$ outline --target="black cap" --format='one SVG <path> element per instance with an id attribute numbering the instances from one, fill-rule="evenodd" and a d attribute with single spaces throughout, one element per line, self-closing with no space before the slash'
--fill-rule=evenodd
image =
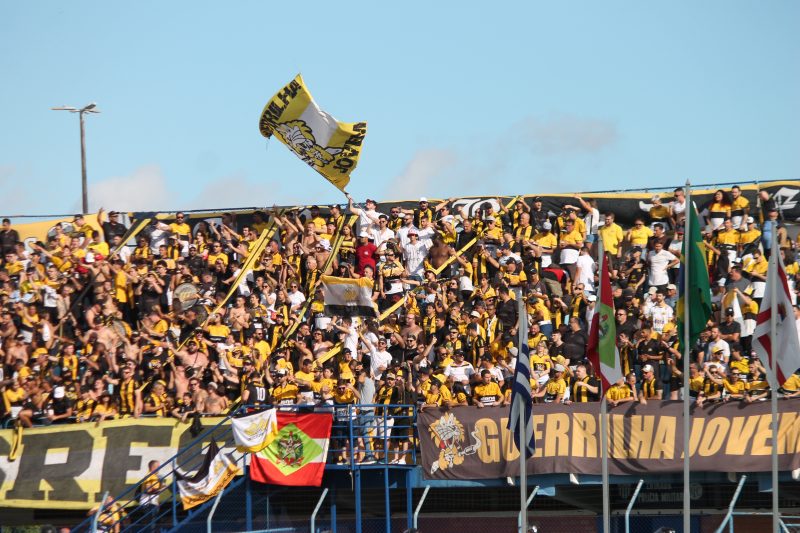
<path id="1" fill-rule="evenodd" d="M 725 314 L 728 315 L 734 315 L 734 311 L 733 307 L 727 307 L 725 310 Z"/>

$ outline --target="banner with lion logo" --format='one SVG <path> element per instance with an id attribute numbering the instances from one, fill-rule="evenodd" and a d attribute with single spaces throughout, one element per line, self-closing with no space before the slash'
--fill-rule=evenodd
<path id="1" fill-rule="evenodd" d="M 262 135 L 268 138 L 274 135 L 303 161 L 325 177 L 335 186 L 343 191 L 349 182 L 351 172 L 356 168 L 367 129 L 367 122 L 347 123 L 339 122 L 329 114 L 320 109 L 305 86 L 302 76 L 298 74 L 292 81 L 274 95 L 264 108 L 259 121 L 259 128 Z"/>

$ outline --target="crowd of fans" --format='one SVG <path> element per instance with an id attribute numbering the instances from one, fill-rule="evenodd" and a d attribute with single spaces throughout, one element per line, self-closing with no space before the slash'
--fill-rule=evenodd
<path id="1" fill-rule="evenodd" d="M 616 224 L 614 212 L 600 213 L 594 202 L 576 195 L 557 212 L 544 210 L 541 198 L 519 198 L 507 205 L 488 199 L 471 212 L 451 199 L 434 204 L 421 197 L 415 209 L 393 206 L 380 213 L 374 200 L 327 208 L 255 212 L 245 223 L 228 213 L 215 220 L 191 219 L 181 212 L 168 221 L 155 221 L 129 246 L 122 242 L 128 232 L 118 213 L 100 211 L 96 228 L 77 215 L 69 232 L 57 224 L 47 239 L 26 249 L 7 219 L 0 230 L 0 330 L 2 363 L 0 415 L 7 427 L 157 416 L 189 420 L 196 415 L 222 415 L 233 405 L 327 404 L 338 413 L 358 413 L 365 427 L 371 417 L 401 410 L 380 405 L 417 404 L 423 409 L 472 405 L 485 408 L 507 405 L 516 358 L 520 356 L 519 327 L 526 328 L 535 402 L 594 402 L 604 393 L 612 404 L 680 398 L 682 349 L 676 328 L 677 277 L 684 236 L 685 196 L 680 188 L 669 198 L 654 197 L 629 228 Z M 763 295 L 769 253 L 782 255 L 795 299 L 798 285 L 797 242 L 791 238 L 768 194 L 757 210 L 735 188 L 718 191 L 707 205 L 699 206 L 716 313 L 691 353 L 691 393 L 700 405 L 710 401 L 754 401 L 769 397 L 763 365 L 751 351 L 754 320 Z M 597 302 L 597 255 L 600 241 L 610 260 L 619 346 L 626 378 L 603 392 L 586 357 L 589 327 Z M 381 319 L 326 316 L 320 275 L 327 274 L 374 279 L 373 298 Z M 275 224 L 276 232 L 250 273 L 239 275 L 261 232 Z M 800 379 L 795 375 L 785 386 L 786 397 L 800 394 Z M 529 324 L 519 324 L 518 298 L 524 299 Z M 780 250 L 769 250 L 775 232 Z"/>

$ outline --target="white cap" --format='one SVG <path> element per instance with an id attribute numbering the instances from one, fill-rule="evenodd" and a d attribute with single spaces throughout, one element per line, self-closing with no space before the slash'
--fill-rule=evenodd
<path id="1" fill-rule="evenodd" d="M 597 300 L 597 296 L 592 294 L 591 294 L 587 296 L 587 300 L 590 302 L 596 302 Z"/>
<path id="2" fill-rule="evenodd" d="M 554 368 L 556 372 L 563 372 L 565 371 L 565 367 L 564 366 L 560 364 L 556 364 Z"/>
<path id="3" fill-rule="evenodd" d="M 642 367 L 642 371 L 645 372 L 651 372 L 653 371 L 653 367 L 649 364 L 647 364 Z"/>
<path id="4" fill-rule="evenodd" d="M 420 197 L 419 202 L 426 202 L 428 201 L 426 197 L 422 196 L 424 197 Z"/>
<path id="5" fill-rule="evenodd" d="M 648 292 L 651 295 L 657 294 L 656 293 L 658 289 L 654 285 L 652 288 L 651 286 Z"/>
<path id="6" fill-rule="evenodd" d="M 515 357 L 518 355 L 518 350 L 517 348 L 512 346 L 508 350 L 508 352 L 510 356 Z"/>
<path id="7" fill-rule="evenodd" d="M 667 286 L 667 290 L 677 290 L 677 289 L 676 285 L 672 284 L 668 284 Z"/>
<path id="8" fill-rule="evenodd" d="M 363 230 L 362 230 L 359 235 L 359 237 L 369 237 L 369 233 L 367 231 Z"/>
<path id="9" fill-rule="evenodd" d="M 326 239 L 321 239 L 318 244 L 318 246 L 322 247 L 324 250 L 329 251 L 331 250 L 331 246 L 330 242 Z"/>
<path id="10" fill-rule="evenodd" d="M 752 216 L 748 216 L 746 220 L 746 221 L 748 224 L 753 223 L 755 222 L 753 217 Z"/>
<path id="11" fill-rule="evenodd" d="M 53 389 L 53 395 L 54 399 L 61 399 L 65 397 L 65 388 L 62 386 L 58 386 Z"/>
<path id="12" fill-rule="evenodd" d="M 552 229 L 552 223 L 549 221 L 545 221 L 542 226 L 544 228 L 542 229 L 548 230 Z"/>

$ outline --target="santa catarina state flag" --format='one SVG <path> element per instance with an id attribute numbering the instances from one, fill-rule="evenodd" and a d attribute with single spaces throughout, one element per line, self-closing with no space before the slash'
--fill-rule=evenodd
<path id="1" fill-rule="evenodd" d="M 251 480 L 259 482 L 279 485 L 300 486 L 320 486 L 327 456 L 332 424 L 332 417 L 330 413 L 313 413 L 305 414 L 278 411 L 277 416 L 277 431 L 269 435 L 267 444 L 260 452 L 252 454 L 250 468 Z"/>

